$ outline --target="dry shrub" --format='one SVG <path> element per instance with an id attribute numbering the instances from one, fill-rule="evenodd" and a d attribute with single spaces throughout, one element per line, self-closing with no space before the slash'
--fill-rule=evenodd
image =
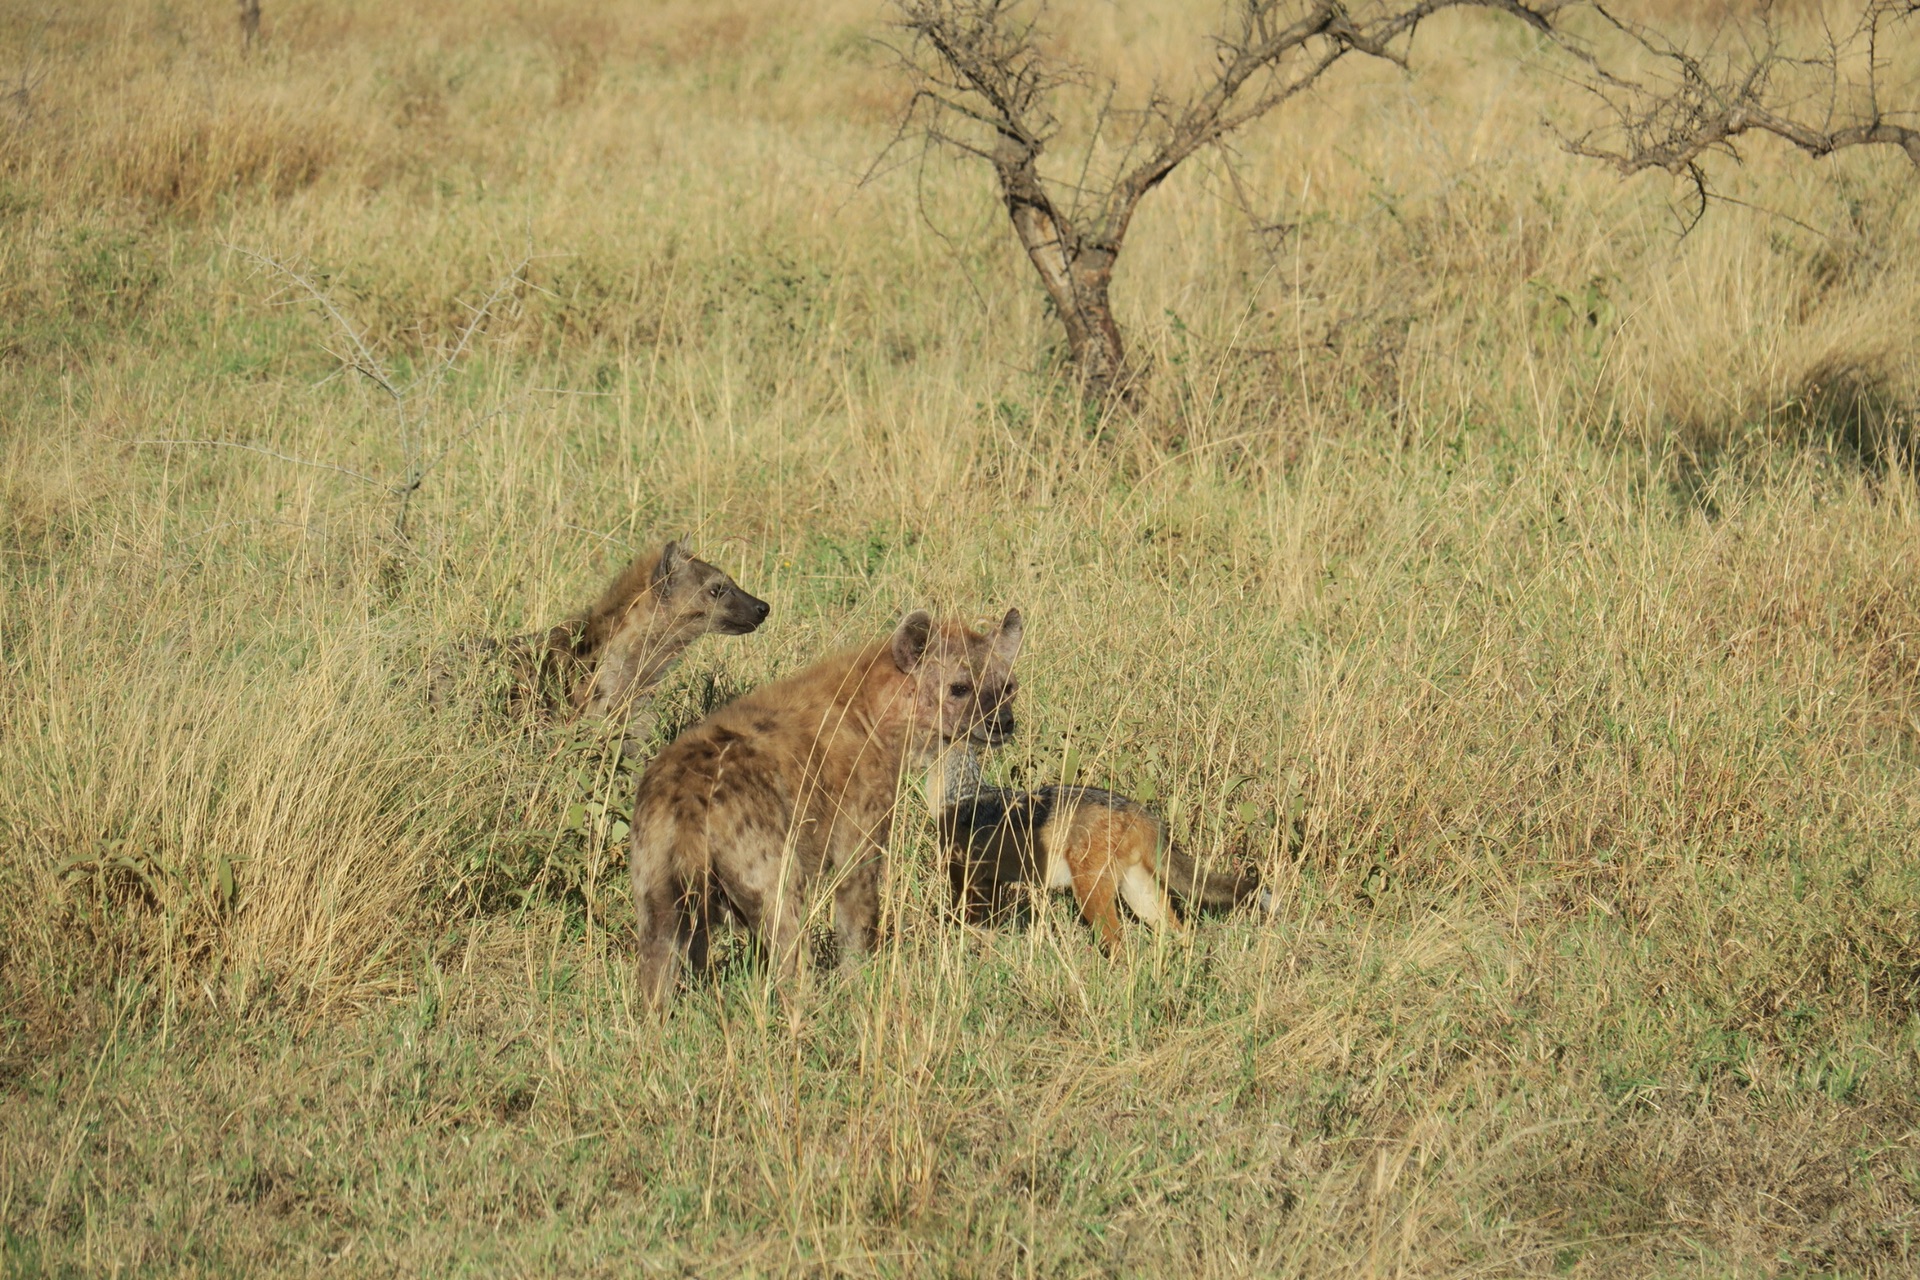
<path id="1" fill-rule="evenodd" d="M 238 196 L 283 198 L 313 184 L 349 154 L 352 123 L 310 101 L 288 100 L 284 94 L 225 93 L 217 102 L 205 103 L 167 91 L 125 104 L 125 113 L 112 129 L 89 140 L 106 156 L 112 186 L 127 198 L 164 212 L 204 217 Z"/>
<path id="2" fill-rule="evenodd" d="M 0 772 L 14 783 L 0 802 L 0 823 L 21 835 L 8 866 L 6 982 L 15 1011 L 41 1032 L 60 1024 L 59 999 L 124 976 L 148 982 L 169 1002 L 202 995 L 218 1007 L 314 1014 L 393 990 L 397 965 L 435 912 L 451 850 L 485 838 L 481 811 L 500 802 L 472 789 L 487 759 L 452 751 L 417 714 L 418 685 L 372 632 L 311 631 L 296 619 L 330 607 L 328 575 L 293 580 L 290 612 L 253 588 L 245 569 L 202 540 L 164 548 L 147 542 L 131 559 L 95 561 L 76 591 L 71 561 L 24 575 L 7 620 Z M 227 582 L 222 605 L 182 610 L 207 581 Z M 130 605 L 139 621 L 124 631 L 110 621 Z"/>
<path id="3" fill-rule="evenodd" d="M 1892 361 L 1856 343 L 1845 356 L 1818 361 L 1802 378 L 1796 394 L 1784 405 L 1776 407 L 1773 414 L 1787 424 L 1790 444 L 1826 449 L 1876 470 L 1914 464 L 1920 439 L 1914 429 L 1920 410 L 1904 400 L 1894 379 L 1885 371 Z"/>

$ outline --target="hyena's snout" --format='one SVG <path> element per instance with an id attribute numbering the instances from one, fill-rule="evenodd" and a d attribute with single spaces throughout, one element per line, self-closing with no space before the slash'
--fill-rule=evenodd
<path id="1" fill-rule="evenodd" d="M 722 616 L 722 630 L 729 634 L 745 634 L 753 631 L 766 620 L 770 613 L 770 604 L 736 587 L 730 591 Z"/>
<path id="2" fill-rule="evenodd" d="M 1002 746 L 1013 736 L 1016 726 L 1010 702 L 1002 702 L 986 714 L 975 726 L 970 736 L 981 745 L 992 747 Z"/>

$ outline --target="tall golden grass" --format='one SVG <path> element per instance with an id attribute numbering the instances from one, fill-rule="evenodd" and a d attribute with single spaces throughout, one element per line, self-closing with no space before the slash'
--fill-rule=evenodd
<path id="1" fill-rule="evenodd" d="M 1435 24 L 1411 75 L 1356 70 L 1238 140 L 1235 160 L 1192 164 L 1147 203 L 1119 269 L 1118 305 L 1151 378 L 1137 411 L 1090 420 L 1063 390 L 1054 332 L 979 168 L 888 146 L 903 101 L 868 5 L 525 3 L 281 6 L 247 57 L 229 8 L 90 4 L 3 14 L 7 125 L 0 133 L 0 781 L 0 1239 L 7 1273 L 690 1269 L 765 1274 L 1906 1274 L 1920 1190 L 1913 983 L 1920 972 L 1920 524 L 1910 456 L 1919 304 L 1912 177 L 1895 158 L 1753 149 L 1706 220 L 1683 236 L 1665 179 L 1622 180 L 1561 152 L 1540 117 L 1580 118 L 1547 56 L 1483 20 Z M 448 642 L 547 623 L 588 598 L 629 553 L 679 532 L 775 607 L 762 633 L 698 649 L 664 700 L 672 716 L 884 628 L 912 604 L 1028 612 L 1015 774 L 1145 791 L 1206 857 L 1256 860 L 1284 903 L 1272 922 L 1232 916 L 1104 960 L 1064 910 L 997 937 L 953 926 L 923 817 L 899 833 L 883 954 L 782 1010 L 741 960 L 651 1021 L 627 985 L 618 814 L 633 785 L 604 741 L 502 726 L 480 706 L 427 715 L 423 672 Z M 529 285 L 496 308 L 403 440 L 379 389 L 340 371 L 341 328 L 255 253 L 303 270 L 402 377 L 430 371 L 530 244 Z M 1181 8 L 1063 7 L 1055 27 L 1085 61 L 1134 75 L 1180 66 Z M 410 459 L 453 445 L 395 538 L 391 493 Z"/>

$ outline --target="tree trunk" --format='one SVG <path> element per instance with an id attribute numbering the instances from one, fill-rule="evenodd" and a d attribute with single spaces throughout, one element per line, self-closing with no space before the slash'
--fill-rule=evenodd
<path id="1" fill-rule="evenodd" d="M 1081 377 L 1088 398 L 1102 401 L 1125 393 L 1129 381 L 1123 339 L 1112 312 L 1109 294 L 1112 271 L 1120 249 L 1119 240 L 1096 244 L 1086 242 L 1058 217 L 1039 183 L 1030 155 L 1022 155 L 1016 163 L 999 164 L 1003 191 L 1014 228 L 1055 307 L 1067 336 L 1069 355 Z"/>
<path id="2" fill-rule="evenodd" d="M 1072 290 L 1070 299 L 1057 299 L 1068 335 L 1071 355 L 1086 381 L 1089 392 L 1103 399 L 1126 392 L 1130 384 L 1122 335 L 1112 313 L 1109 295 L 1112 267 L 1117 254 L 1103 251 L 1084 252 L 1072 263 L 1069 274 Z"/>

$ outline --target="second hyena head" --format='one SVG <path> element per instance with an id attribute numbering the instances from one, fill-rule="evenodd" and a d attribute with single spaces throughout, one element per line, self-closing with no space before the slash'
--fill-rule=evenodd
<path id="1" fill-rule="evenodd" d="M 660 612 L 667 620 L 667 630 L 680 638 L 690 640 L 704 634 L 740 635 L 754 631 L 770 613 L 770 604 L 744 591 L 723 569 L 692 556 L 678 540 L 667 543 L 659 556 L 648 587 Z"/>
<path id="2" fill-rule="evenodd" d="M 1012 700 L 1018 685 L 1011 668 L 1021 644 L 1023 625 L 1019 609 L 1010 609 L 997 627 L 986 634 L 957 623 L 935 624 L 928 612 L 919 609 L 902 620 L 889 645 L 895 667 L 908 678 L 911 691 L 910 719 L 919 752 L 927 756 L 963 739 L 985 747 L 1001 746 L 1014 731 Z"/>

